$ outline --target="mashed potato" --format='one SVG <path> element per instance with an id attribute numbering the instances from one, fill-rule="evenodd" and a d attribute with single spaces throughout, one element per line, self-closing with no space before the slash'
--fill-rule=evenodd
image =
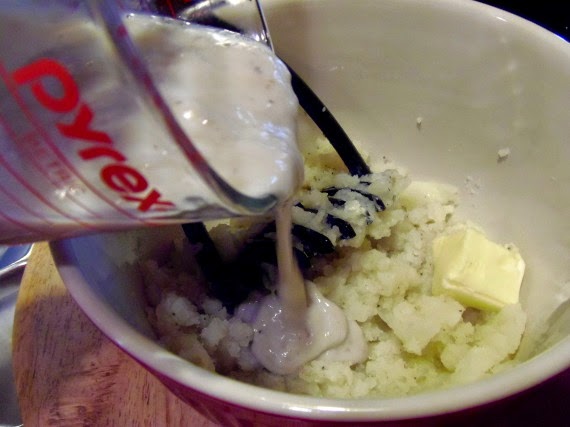
<path id="1" fill-rule="evenodd" d="M 182 357 L 202 367 L 239 380 L 269 388 L 314 396 L 344 397 L 402 396 L 477 380 L 508 367 L 519 345 L 524 330 L 526 317 L 520 305 L 509 305 L 497 312 L 487 312 L 465 307 L 450 297 L 431 295 L 433 271 L 431 247 L 434 238 L 464 226 L 453 218 L 458 199 L 456 189 L 446 184 L 410 181 L 401 172 L 385 161 L 374 169 L 384 174 L 374 184 L 388 207 L 371 218 L 357 206 L 346 203 L 335 212 L 351 222 L 357 234 L 351 239 L 340 239 L 338 229 L 324 227 L 319 213 L 306 217 L 306 211 L 294 212 L 294 220 L 327 235 L 335 245 L 334 253 L 315 257 L 305 275 L 314 282 L 322 294 L 343 309 L 349 319 L 355 320 L 363 331 L 368 347 L 368 359 L 362 363 L 352 364 L 319 358 L 307 363 L 297 374 L 285 376 L 273 374 L 262 368 L 249 349 L 254 333 L 247 319 L 247 310 L 237 309 L 232 316 L 220 301 L 208 296 L 205 280 L 193 259 L 194 249 L 184 241 L 176 242 L 167 256 L 146 260 L 142 266 L 149 304 L 148 314 L 162 344 Z M 306 183 L 298 198 L 305 207 L 327 203 L 320 189 L 332 186 L 355 186 L 354 178 L 346 174 L 340 160 L 326 141 L 312 139 L 303 148 L 306 160 Z M 238 253 L 256 225 L 249 218 L 213 226 L 210 232 L 223 256 L 230 259 Z"/>

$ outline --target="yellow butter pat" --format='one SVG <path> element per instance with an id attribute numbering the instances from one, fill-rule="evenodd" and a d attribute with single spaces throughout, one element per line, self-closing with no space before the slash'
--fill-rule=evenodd
<path id="1" fill-rule="evenodd" d="M 518 302 L 520 289 L 525 268 L 524 261 L 516 248 L 502 246 L 489 240 L 481 233 L 471 228 L 467 228 L 449 235 L 436 238 L 433 243 L 434 271 L 432 290 L 433 295 L 446 294 L 466 306 L 487 310 L 498 310 L 508 304 L 514 304 Z"/>

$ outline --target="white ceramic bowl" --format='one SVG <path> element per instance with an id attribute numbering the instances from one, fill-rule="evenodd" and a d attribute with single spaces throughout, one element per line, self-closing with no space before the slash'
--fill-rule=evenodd
<path id="1" fill-rule="evenodd" d="M 386 156 L 409 169 L 413 177 L 440 180 L 460 187 L 462 195 L 461 215 L 475 220 L 501 241 L 516 241 L 528 264 L 521 297 L 529 321 L 520 352 L 528 360 L 507 372 L 470 385 L 403 398 L 362 400 L 328 400 L 281 393 L 250 386 L 202 370 L 167 352 L 155 343 L 145 315 L 134 261 L 178 229 L 143 230 L 134 233 L 90 236 L 52 244 L 60 273 L 74 298 L 96 325 L 119 346 L 158 376 L 174 392 L 222 425 L 247 425 L 323 422 L 393 421 L 436 416 L 499 400 L 534 386 L 570 366 L 570 167 L 570 45 L 556 36 L 511 14 L 471 1 L 451 0 L 296 0 L 269 1 L 263 1 L 277 52 L 308 82 L 340 120 L 350 135 L 375 156 Z M 507 148 L 511 151 L 506 161 L 498 162 L 498 150 Z"/>

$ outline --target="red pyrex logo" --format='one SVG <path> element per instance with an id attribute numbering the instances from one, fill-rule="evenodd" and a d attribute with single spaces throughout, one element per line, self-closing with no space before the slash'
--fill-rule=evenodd
<path id="1" fill-rule="evenodd" d="M 136 204 L 136 209 L 142 212 L 153 211 L 165 211 L 173 208 L 174 204 L 167 200 L 163 200 L 160 192 L 156 188 L 151 188 L 147 180 L 141 172 L 128 164 L 128 158 L 115 147 L 112 139 L 106 132 L 92 128 L 93 111 L 88 104 L 82 101 L 79 88 L 71 74 L 64 65 L 52 59 L 43 58 L 16 70 L 10 75 L 17 86 L 28 86 L 34 97 L 41 106 L 54 113 L 75 113 L 72 123 L 59 122 L 55 124 L 60 135 L 66 138 L 90 143 L 87 147 L 83 146 L 79 147 L 77 151 L 81 159 L 87 162 L 97 159 L 104 159 L 108 161 L 100 170 L 100 179 L 110 189 L 120 194 L 122 199 Z M 46 78 L 56 80 L 62 86 L 62 95 L 55 96 L 48 91 L 44 84 Z"/>

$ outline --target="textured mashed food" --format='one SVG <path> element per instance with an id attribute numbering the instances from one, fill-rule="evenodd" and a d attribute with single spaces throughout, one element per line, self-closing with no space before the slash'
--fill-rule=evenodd
<path id="1" fill-rule="evenodd" d="M 337 155 L 324 139 L 305 138 L 301 147 L 305 157 L 305 183 L 293 212 L 294 222 L 325 236 L 334 247 L 332 252 L 311 254 L 303 275 L 327 298 L 343 309 L 348 319 L 356 322 L 366 341 L 368 357 L 362 362 L 343 361 L 323 355 L 305 364 L 299 371 L 289 375 L 278 375 L 263 368 L 250 349 L 255 334 L 251 320 L 250 301 L 263 292 L 271 292 L 276 267 L 265 260 L 261 268 L 267 290 L 255 288 L 242 304 L 231 308 L 214 298 L 195 258 L 197 248 L 182 239 L 160 255 L 143 263 L 142 267 L 149 304 L 148 315 L 162 344 L 185 359 L 206 369 L 250 383 L 274 389 L 317 396 L 344 397 L 402 396 L 477 380 L 508 367 L 518 347 L 524 330 L 526 317 L 519 304 L 510 304 L 497 311 L 485 311 L 466 307 L 449 296 L 432 294 L 433 265 L 432 242 L 436 238 L 462 228 L 477 226 L 456 222 L 454 212 L 458 202 L 456 190 L 450 185 L 412 181 L 403 172 L 386 161 L 372 167 L 376 174 L 363 180 L 348 175 Z M 210 233 L 222 255 L 228 262 L 237 257 L 266 224 L 261 219 L 241 219 L 211 226 Z M 380 197 L 386 206 L 384 210 L 378 208 L 373 197 L 363 197 L 363 189 Z M 346 222 L 355 233 L 346 232 Z M 300 241 L 296 247 L 304 250 Z"/>

